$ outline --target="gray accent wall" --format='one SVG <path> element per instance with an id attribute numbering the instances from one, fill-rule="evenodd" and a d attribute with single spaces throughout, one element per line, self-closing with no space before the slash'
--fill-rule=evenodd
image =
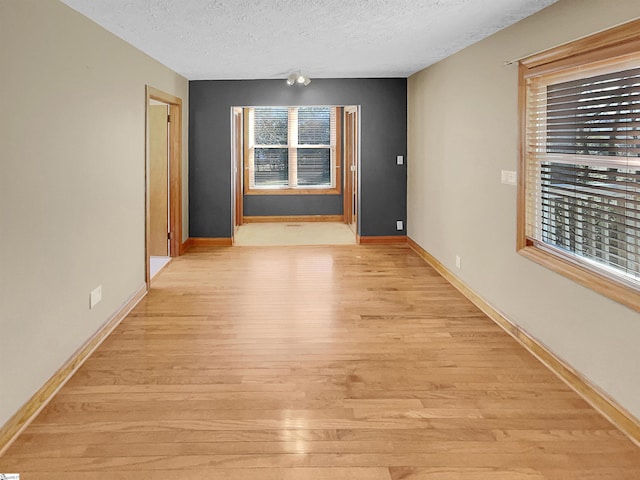
<path id="1" fill-rule="evenodd" d="M 244 195 L 244 216 L 275 216 L 308 215 L 343 215 L 343 194 L 337 195 Z"/>
<path id="2" fill-rule="evenodd" d="M 307 87 L 296 86 L 288 87 L 283 80 L 190 81 L 189 148 L 189 213 L 191 237 L 232 237 L 231 107 L 239 106 L 360 105 L 361 143 L 359 233 L 363 236 L 405 235 L 406 231 L 396 231 L 396 220 L 406 221 L 406 160 L 403 166 L 396 165 L 396 156 L 407 154 L 407 80 L 403 78 L 386 79 L 316 79 Z M 342 195 L 250 195 L 245 197 L 245 216 L 322 215 L 342 214 Z"/>

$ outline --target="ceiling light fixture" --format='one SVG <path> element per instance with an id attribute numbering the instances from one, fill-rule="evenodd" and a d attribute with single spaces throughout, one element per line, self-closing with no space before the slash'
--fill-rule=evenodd
<path id="1" fill-rule="evenodd" d="M 293 73 L 289 75 L 286 81 L 286 85 L 293 86 L 294 84 L 298 84 L 306 86 L 310 84 L 311 83 L 311 79 L 300 72 L 296 72 L 298 73 Z"/>

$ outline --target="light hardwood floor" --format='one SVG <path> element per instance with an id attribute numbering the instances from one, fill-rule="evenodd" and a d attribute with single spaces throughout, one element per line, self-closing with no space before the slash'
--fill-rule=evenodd
<path id="1" fill-rule="evenodd" d="M 633 480 L 640 478 L 640 450 L 447 283 L 406 246 L 200 248 L 172 261 L 153 281 L 153 289 L 93 355 L 0 460 L 0 472 L 21 472 L 21 479 L 85 480 L 128 479 L 333 480 L 447 480 L 594 479 Z"/>

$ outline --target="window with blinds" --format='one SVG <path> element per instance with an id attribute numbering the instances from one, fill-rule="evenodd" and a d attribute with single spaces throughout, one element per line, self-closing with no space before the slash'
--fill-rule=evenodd
<path id="1" fill-rule="evenodd" d="M 525 91 L 524 110 L 523 175 L 524 223 L 525 247 L 533 247 L 575 265 L 580 269 L 596 273 L 600 277 L 640 291 L 640 54 L 635 53 L 588 63 L 575 64 L 564 68 L 542 68 L 541 73 L 524 71 L 523 80 Z"/>
<path id="2" fill-rule="evenodd" d="M 334 106 L 308 107 L 256 107 L 248 109 L 249 122 L 248 155 L 248 190 L 299 189 L 334 189 L 336 185 L 336 151 L 337 137 L 336 120 L 337 110 Z"/>
<path id="3" fill-rule="evenodd" d="M 254 122 L 254 139 L 253 160 L 254 184 L 258 186 L 275 188 L 288 186 L 289 180 L 288 141 L 289 137 L 288 124 L 288 108 L 266 108 L 254 108 L 253 114 Z"/>
<path id="4" fill-rule="evenodd" d="M 331 111 L 335 110 L 328 107 L 300 107 L 297 113 L 297 124 L 298 135 L 297 158 L 298 186 L 323 186 L 328 187 L 332 186 L 331 157 L 331 148 L 335 143 L 335 119 L 331 121 Z M 334 126 L 332 139 L 332 123 Z"/>

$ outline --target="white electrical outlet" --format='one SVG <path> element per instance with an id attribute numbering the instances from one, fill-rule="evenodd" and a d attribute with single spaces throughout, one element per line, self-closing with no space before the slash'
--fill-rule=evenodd
<path id="1" fill-rule="evenodd" d="M 100 285 L 94 289 L 90 294 L 90 303 L 89 308 L 91 309 L 93 308 L 101 301 L 102 297 L 102 286 Z"/>
<path id="2" fill-rule="evenodd" d="M 400 220 L 396 222 L 396 229 L 399 231 L 403 230 L 403 221 Z"/>
<path id="3" fill-rule="evenodd" d="M 403 156 L 399 155 L 396 159 L 397 165 L 402 165 L 404 164 L 404 160 Z"/>
<path id="4" fill-rule="evenodd" d="M 456 266 L 457 269 L 461 269 L 461 257 L 457 255 L 455 258 L 455 262 Z"/>

